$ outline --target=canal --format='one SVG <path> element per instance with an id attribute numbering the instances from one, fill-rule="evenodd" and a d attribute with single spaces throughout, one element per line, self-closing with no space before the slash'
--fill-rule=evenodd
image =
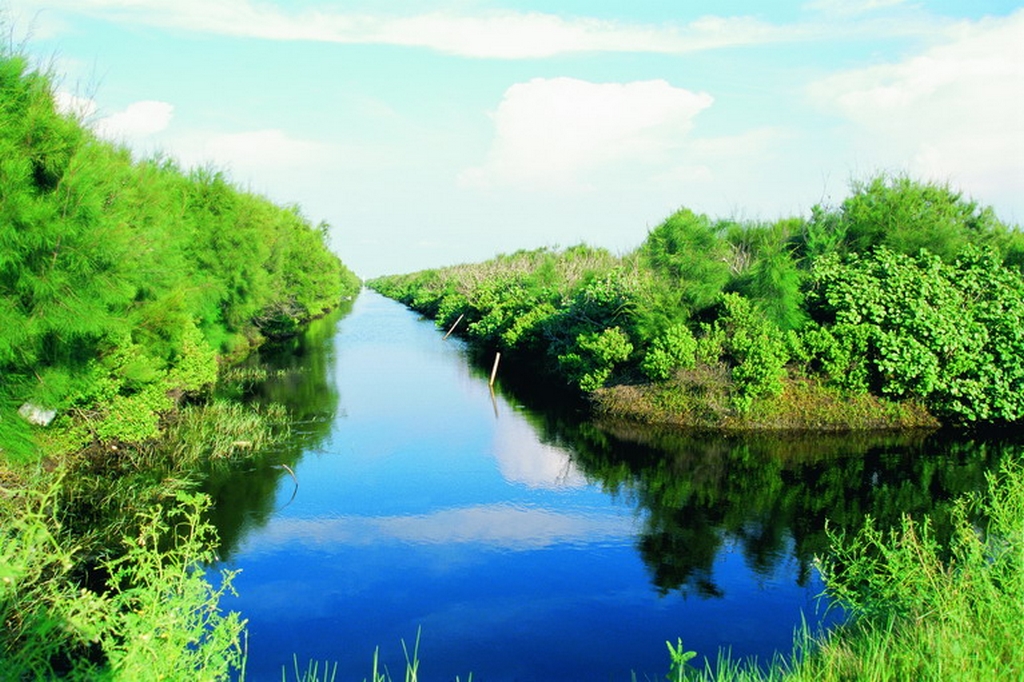
<path id="1" fill-rule="evenodd" d="M 249 620 L 247 680 L 293 679 L 293 656 L 303 670 L 310 660 L 337 662 L 339 681 L 369 679 L 375 649 L 395 680 L 404 677 L 403 639 L 411 652 L 419 633 L 419 680 L 599 680 L 664 679 L 668 661 L 667 640 L 714 659 L 722 648 L 739 658 L 791 653 L 795 628 L 825 626 L 842 616 L 818 598 L 824 589 L 813 558 L 828 550 L 827 526 L 854 531 L 868 514 L 891 523 L 904 512 L 942 515 L 950 498 L 983 485 L 984 475 L 1014 443 L 940 434 L 809 437 L 700 437 L 621 424 L 595 423 L 551 388 L 534 387 L 514 361 L 502 361 L 495 392 L 488 388 L 489 365 L 474 361 L 463 343 L 394 302 L 365 290 L 345 312 L 317 322 L 307 335 L 258 359 L 270 370 L 267 379 L 247 388 L 247 400 L 284 403 L 295 422 L 287 444 L 251 466 L 210 479 L 224 568 L 241 570 L 234 583 L 239 595 L 221 602 Z"/>

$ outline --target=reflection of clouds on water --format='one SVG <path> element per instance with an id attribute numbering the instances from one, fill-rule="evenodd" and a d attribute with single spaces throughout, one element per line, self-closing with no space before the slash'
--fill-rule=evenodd
<path id="1" fill-rule="evenodd" d="M 510 418 L 499 419 L 495 427 L 494 442 L 494 452 L 502 475 L 507 481 L 541 489 L 576 488 L 585 486 L 588 482 L 571 460 L 568 452 L 560 448 L 539 442 L 535 431 L 521 416 L 515 415 Z"/>
<path id="2" fill-rule="evenodd" d="M 498 549 L 516 551 L 537 549 L 559 544 L 580 545 L 631 543 L 636 531 L 632 517 L 613 516 L 579 513 L 566 514 L 544 509 L 498 504 L 451 509 L 423 515 L 379 517 L 364 517 L 354 516 L 318 519 L 277 519 L 264 530 L 258 547 L 250 547 L 249 551 L 272 551 L 290 544 L 325 546 L 334 545 L 354 546 L 396 542 L 424 545 L 479 543 Z"/>

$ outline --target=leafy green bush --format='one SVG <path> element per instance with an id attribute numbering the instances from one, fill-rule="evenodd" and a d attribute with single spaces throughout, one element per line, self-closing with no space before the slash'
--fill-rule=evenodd
<path id="1" fill-rule="evenodd" d="M 880 248 L 871 256 L 844 260 L 834 256 L 822 258 L 813 269 L 810 308 L 819 323 L 830 327 L 831 344 L 821 345 L 820 365 L 832 374 L 850 365 L 842 359 L 862 356 L 868 386 L 883 396 L 923 399 L 935 411 L 954 421 L 1015 421 L 1024 417 L 1024 332 L 1016 321 L 1024 317 L 1024 276 L 1003 266 L 995 254 L 968 247 L 953 264 L 944 264 L 939 257 L 922 252 L 916 259 Z"/>
<path id="2" fill-rule="evenodd" d="M 731 376 L 736 388 L 736 406 L 743 411 L 749 408 L 753 399 L 758 397 L 776 395 L 782 390 L 782 380 L 786 374 L 785 366 L 789 359 L 787 345 L 783 333 L 760 309 L 738 294 L 730 293 L 723 296 L 724 313 L 714 324 L 708 333 L 709 337 L 720 333 L 723 358 L 731 365 Z"/>
<path id="3" fill-rule="evenodd" d="M 576 337 L 572 351 L 559 355 L 558 361 L 569 381 L 578 385 L 581 390 L 591 392 L 603 386 L 617 364 L 626 360 L 632 352 L 633 348 L 626 333 L 616 326 L 597 332 L 582 333 Z"/>
<path id="4" fill-rule="evenodd" d="M 656 380 L 664 380 L 669 378 L 676 370 L 692 368 L 696 362 L 697 342 L 689 328 L 683 324 L 674 324 L 664 334 L 654 339 L 643 358 L 640 368 L 650 378 Z"/>
<path id="5" fill-rule="evenodd" d="M 707 378 L 728 372 L 734 404 L 746 413 L 756 400 L 769 411 L 789 375 L 802 382 L 824 382 L 827 391 L 870 393 L 884 403 L 905 400 L 908 413 L 929 424 L 935 415 L 949 422 L 1014 422 L 1024 417 L 1024 350 L 1020 331 L 1024 235 L 948 187 L 883 175 L 853 186 L 853 194 L 836 209 L 814 206 L 809 220 L 794 218 L 767 223 L 713 220 L 683 208 L 652 230 L 637 251 L 620 258 L 580 245 L 561 252 L 549 250 L 523 251 L 475 264 L 378 279 L 370 285 L 449 326 L 462 315 L 464 333 L 477 344 L 545 355 L 548 369 L 578 387 L 600 387 L 614 374 L 624 379 L 642 374 L 686 392 L 677 369 L 692 368 Z M 623 343 L 598 340 L 605 330 L 621 331 Z M 720 401 L 708 398 L 707 410 L 721 412 Z M 674 402 L 692 406 L 697 398 Z"/>
<path id="6" fill-rule="evenodd" d="M 6 627 L 0 637 L 0 676 L 4 679 L 135 680 L 226 680 L 243 665 L 242 635 L 244 624 L 237 613 L 223 614 L 218 607 L 220 598 L 231 590 L 232 572 L 222 572 L 219 586 L 207 581 L 203 566 L 213 561 L 213 529 L 202 517 L 210 502 L 203 496 L 179 493 L 171 510 L 154 507 L 140 515 L 137 534 L 125 540 L 124 553 L 104 563 L 103 571 L 110 576 L 102 592 L 79 584 L 81 552 L 62 532 L 55 506 L 56 487 L 45 493 L 22 493 L 30 497 L 20 509 L 7 502 L 0 510 L 0 615 Z"/>

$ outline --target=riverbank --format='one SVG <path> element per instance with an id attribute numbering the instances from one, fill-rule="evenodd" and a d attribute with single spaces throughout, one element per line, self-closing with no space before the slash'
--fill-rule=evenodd
<path id="1" fill-rule="evenodd" d="M 891 429 L 1013 424 L 1024 418 L 1024 343 L 1016 324 L 1024 314 L 1024 235 L 948 187 L 884 175 L 853 187 L 853 195 L 837 207 L 814 206 L 809 219 L 792 218 L 766 223 L 714 220 L 683 209 L 666 219 L 635 251 L 619 256 L 589 246 L 516 252 L 483 262 L 378 278 L 367 285 L 435 320 L 438 326 L 463 336 L 482 353 L 532 358 L 542 371 L 591 399 L 600 413 L 691 428 L 813 430 Z"/>
<path id="2" fill-rule="evenodd" d="M 670 380 L 664 382 L 608 386 L 597 389 L 590 396 L 593 412 L 598 419 L 623 419 L 642 424 L 672 427 L 687 430 L 722 432 L 794 432 L 899 431 L 941 428 L 940 421 L 922 405 L 914 401 L 889 401 L 867 393 L 849 393 L 809 379 L 783 379 L 779 394 L 753 401 L 745 412 L 735 409 L 731 402 L 731 388 L 723 368 L 716 372 L 682 371 Z"/>
<path id="3" fill-rule="evenodd" d="M 185 171 L 165 158 L 134 159 L 128 150 L 99 138 L 81 119 L 58 108 L 52 76 L 29 69 L 27 58 L 0 50 L 0 251 L 0 375 L 0 458 L 23 463 L 101 446 L 145 442 L 159 437 L 163 416 L 209 391 L 220 368 L 245 355 L 265 339 L 291 334 L 357 292 L 361 283 L 327 247 L 327 225 L 312 225 L 293 207 L 282 207 L 232 184 L 224 174 L 203 168 Z"/>
<path id="4" fill-rule="evenodd" d="M 137 159 L 125 148 L 102 140 L 79 118 L 57 106 L 52 75 L 29 69 L 27 59 L 0 48 L 0 377 L 0 622 L 0 676 L 4 679 L 151 679 L 192 679 L 197 669 L 222 679 L 242 661 L 241 619 L 218 611 L 218 600 L 229 588 L 230 576 L 207 582 L 202 568 L 212 560 L 216 539 L 206 519 L 207 501 L 194 493 L 205 469 L 256 457 L 286 434 L 292 418 L 281 409 L 249 407 L 221 395 L 239 363 L 267 340 L 291 337 L 356 293 L 362 284 L 327 247 L 327 225 L 313 225 L 294 207 L 282 207 L 232 184 L 225 175 L 207 168 L 186 171 L 163 157 Z"/>

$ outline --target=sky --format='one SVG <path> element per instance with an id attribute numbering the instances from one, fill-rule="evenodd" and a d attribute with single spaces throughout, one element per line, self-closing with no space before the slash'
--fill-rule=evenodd
<path id="1" fill-rule="evenodd" d="M 60 104 L 81 116 L 101 136 L 130 147 L 139 159 L 157 154 L 224 172 L 236 185 L 282 204 L 297 204 L 312 223 L 328 222 L 332 247 L 350 268 L 364 278 L 482 260 L 521 249 L 589 244 L 626 254 L 671 213 L 683 207 L 717 218 L 762 221 L 808 215 L 813 205 L 838 206 L 854 183 L 885 173 L 948 184 L 1012 224 L 1024 224 L 1024 5 L 1018 0 L 717 0 L 634 0 L 437 0 L 0 0 L 0 21 L 14 46 L 56 76 Z"/>

